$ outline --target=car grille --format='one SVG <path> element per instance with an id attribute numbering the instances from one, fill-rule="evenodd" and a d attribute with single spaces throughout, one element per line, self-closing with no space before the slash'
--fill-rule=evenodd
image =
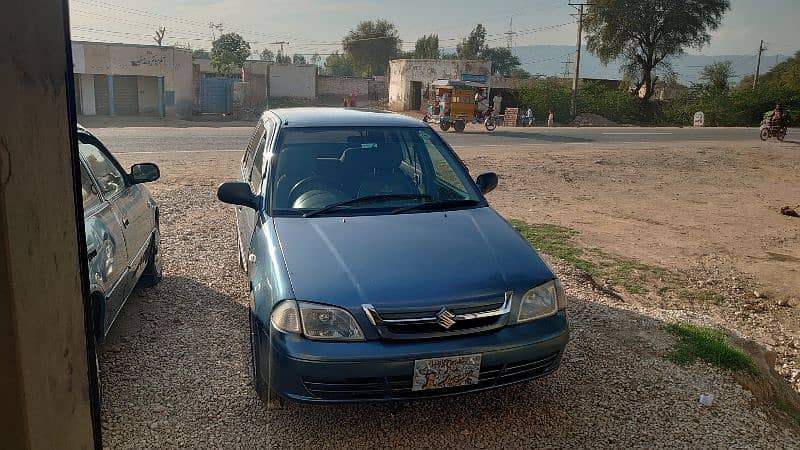
<path id="1" fill-rule="evenodd" d="M 439 309 L 434 309 L 403 311 L 379 309 L 371 305 L 361 305 L 368 318 L 383 339 L 399 340 L 447 337 L 484 332 L 502 327 L 507 323 L 511 307 L 512 293 L 507 291 L 504 298 L 488 298 L 473 304 L 450 306 Z"/>
<path id="2" fill-rule="evenodd" d="M 481 367 L 478 383 L 470 386 L 423 391 L 412 391 L 413 382 L 412 375 L 402 376 L 358 378 L 345 378 L 338 380 L 324 380 L 302 377 L 303 383 L 308 392 L 315 397 L 326 400 L 372 400 L 409 399 L 445 395 L 478 390 L 530 380 L 546 375 L 556 370 L 560 363 L 561 353 L 555 352 L 543 358 L 493 366 Z"/>

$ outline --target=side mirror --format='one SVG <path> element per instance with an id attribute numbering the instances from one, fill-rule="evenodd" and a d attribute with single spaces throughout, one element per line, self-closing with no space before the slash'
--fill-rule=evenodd
<path id="1" fill-rule="evenodd" d="M 496 188 L 498 184 L 498 176 L 493 172 L 487 172 L 489 173 L 484 173 L 478 176 L 476 180 L 476 183 L 478 187 L 483 194 L 487 194 Z"/>
<path id="2" fill-rule="evenodd" d="M 218 200 L 228 204 L 244 206 L 254 209 L 260 208 L 258 196 L 254 195 L 248 183 L 240 182 L 225 182 L 219 186 L 217 193 Z"/>
<path id="3" fill-rule="evenodd" d="M 155 181 L 160 178 L 160 169 L 156 164 L 150 163 L 140 163 L 132 166 L 130 171 L 133 184 L 137 184 Z"/>

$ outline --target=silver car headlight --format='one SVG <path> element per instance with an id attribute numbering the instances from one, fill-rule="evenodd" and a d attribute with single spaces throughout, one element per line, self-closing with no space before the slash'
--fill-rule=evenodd
<path id="1" fill-rule="evenodd" d="M 308 302 L 297 302 L 293 300 L 284 300 L 274 307 L 271 317 L 272 326 L 281 331 L 298 334 L 302 333 L 306 337 L 310 339 L 336 341 L 361 341 L 365 340 L 363 332 L 351 314 L 344 309 L 332 306 Z"/>
<path id="2" fill-rule="evenodd" d="M 560 281 L 556 279 L 542 284 L 533 288 L 526 292 L 522 298 L 517 322 L 520 323 L 538 319 L 556 314 L 558 311 L 566 308 L 566 296 L 563 286 Z"/>

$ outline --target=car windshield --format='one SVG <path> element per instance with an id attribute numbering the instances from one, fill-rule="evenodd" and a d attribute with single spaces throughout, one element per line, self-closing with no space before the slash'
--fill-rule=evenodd
<path id="1" fill-rule="evenodd" d="M 271 178 L 271 205 L 273 215 L 346 215 L 392 211 L 417 205 L 426 206 L 418 209 L 410 208 L 409 212 L 427 212 L 438 209 L 462 208 L 481 204 L 482 198 L 457 158 L 436 134 L 428 128 L 414 127 L 321 127 L 317 128 L 288 128 L 281 132 L 275 144 L 277 150 Z"/>

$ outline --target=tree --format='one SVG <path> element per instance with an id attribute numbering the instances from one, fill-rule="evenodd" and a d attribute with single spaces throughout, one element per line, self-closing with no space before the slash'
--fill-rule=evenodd
<path id="1" fill-rule="evenodd" d="M 157 44 L 161 48 L 162 44 L 166 30 L 165 27 L 161 27 L 156 30 L 155 35 L 153 39 Z"/>
<path id="2" fill-rule="evenodd" d="M 307 64 L 307 62 L 305 56 L 300 54 L 294 54 L 292 57 L 292 64 L 298 65 L 302 65 Z"/>
<path id="3" fill-rule="evenodd" d="M 200 48 L 201 49 L 196 49 L 192 51 L 192 58 L 195 59 L 210 59 L 210 55 L 208 51 L 206 49 Z"/>
<path id="4" fill-rule="evenodd" d="M 700 75 L 700 79 L 707 88 L 714 92 L 727 92 L 730 88 L 730 81 L 734 74 L 731 61 L 724 61 L 711 64 L 704 67 Z"/>
<path id="5" fill-rule="evenodd" d="M 511 78 L 520 79 L 527 79 L 531 78 L 532 75 L 526 70 L 520 67 L 516 67 L 512 69 L 511 70 L 508 76 Z"/>
<path id="6" fill-rule="evenodd" d="M 415 44 L 415 48 L 413 52 L 413 57 L 419 59 L 440 59 L 439 39 L 437 34 L 431 34 L 429 35 L 420 37 Z"/>
<path id="7" fill-rule="evenodd" d="M 321 56 L 316 52 L 314 52 L 310 59 L 310 63 L 315 65 L 319 66 L 322 60 Z"/>
<path id="8" fill-rule="evenodd" d="M 250 45 L 241 36 L 236 33 L 227 33 L 222 35 L 212 43 L 211 58 L 211 64 L 219 73 L 225 73 L 242 67 L 244 63 L 250 54 Z"/>
<path id="9" fill-rule="evenodd" d="M 478 59 L 480 54 L 485 48 L 486 29 L 484 28 L 482 24 L 478 24 L 471 32 L 469 36 L 463 39 L 461 43 L 457 44 L 456 53 L 459 59 L 466 59 L 473 60 Z"/>
<path id="10" fill-rule="evenodd" d="M 275 56 L 273 52 L 269 49 L 265 48 L 266 49 L 263 49 L 259 56 L 262 61 L 273 62 L 275 61 Z"/>
<path id="11" fill-rule="evenodd" d="M 680 55 L 685 47 L 701 48 L 710 42 L 711 32 L 719 28 L 724 13 L 730 9 L 730 0 L 647 0 L 598 0 L 589 7 L 584 23 L 587 34 L 587 49 L 599 57 L 604 65 L 619 57 L 624 58 L 623 70 L 635 80 L 636 91 L 644 87 L 643 102 L 647 102 L 653 94 L 657 77 L 654 71 L 668 65 L 668 58 Z"/>
<path id="12" fill-rule="evenodd" d="M 521 64 L 518 58 L 514 56 L 510 49 L 503 47 L 499 47 L 495 48 L 484 48 L 479 54 L 480 59 L 490 60 L 492 63 L 492 74 L 506 76 L 510 74 L 513 69 L 519 67 Z"/>
<path id="13" fill-rule="evenodd" d="M 348 56 L 337 52 L 335 52 L 326 58 L 324 65 L 324 72 L 326 75 L 339 76 L 350 76 L 354 75 L 354 71 L 352 63 Z"/>
<path id="14" fill-rule="evenodd" d="M 360 22 L 355 30 L 351 30 L 343 39 L 342 44 L 344 51 L 350 58 L 357 72 L 363 75 L 385 75 L 389 60 L 394 59 L 401 53 L 401 40 L 393 23 L 380 19 L 380 20 Z"/>
<path id="15" fill-rule="evenodd" d="M 279 50 L 275 58 L 275 62 L 279 64 L 290 64 L 292 63 L 292 59 L 293 58 L 288 55 L 284 55 Z"/>
<path id="16" fill-rule="evenodd" d="M 800 49 L 791 57 L 775 66 L 769 71 L 759 77 L 759 83 L 772 83 L 796 90 L 800 90 Z M 753 76 L 751 75 L 744 78 L 739 87 L 751 87 L 753 83 Z"/>

